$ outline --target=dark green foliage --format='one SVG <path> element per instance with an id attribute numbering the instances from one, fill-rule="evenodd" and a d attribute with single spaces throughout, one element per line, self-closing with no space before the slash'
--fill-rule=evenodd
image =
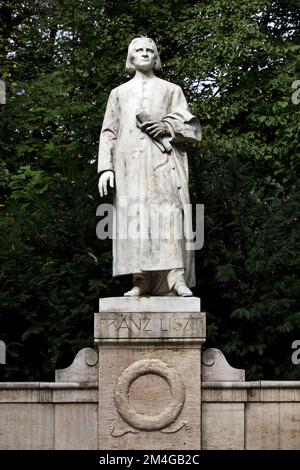
<path id="1" fill-rule="evenodd" d="M 88 0 L 20 1 L 3 0 L 0 4 L 0 48 L 1 74 L 7 85 L 7 104 L 0 107 L 0 192 L 1 196 L 0 239 L 0 337 L 8 346 L 7 366 L 0 368 L 3 380 L 28 379 L 52 379 L 55 368 L 66 367 L 79 349 L 92 344 L 93 312 L 97 310 L 98 296 L 119 296 L 129 284 L 129 279 L 111 280 L 111 244 L 96 239 L 96 208 L 100 201 L 97 190 L 96 160 L 99 132 L 110 89 L 127 80 L 124 67 L 128 42 L 138 34 L 149 35 L 158 42 L 163 65 L 161 76 L 182 86 L 192 109 L 201 119 L 204 136 L 203 143 L 189 151 L 192 202 L 205 203 L 205 246 L 197 255 L 197 290 L 208 317 L 208 345 L 222 348 L 232 366 L 247 368 L 248 378 L 300 379 L 300 367 L 291 364 L 291 342 L 300 338 L 299 221 L 300 194 L 299 185 L 299 107 L 291 102 L 293 80 L 299 79 L 299 9 L 294 1 L 154 1 L 146 0 L 121 2 Z"/>

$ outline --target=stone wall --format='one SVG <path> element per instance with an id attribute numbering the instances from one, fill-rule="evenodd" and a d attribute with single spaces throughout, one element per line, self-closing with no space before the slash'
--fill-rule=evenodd
<path id="1" fill-rule="evenodd" d="M 278 382 L 268 381 L 244 382 L 244 370 L 233 369 L 227 363 L 222 353 L 214 348 L 204 351 L 202 369 L 202 449 L 300 449 L 300 382 Z M 0 449 L 98 449 L 98 404 L 97 355 L 94 350 L 86 348 L 78 353 L 73 363 L 69 368 L 56 372 L 56 382 L 14 383 L 0 383 Z"/>
<path id="2" fill-rule="evenodd" d="M 298 450 L 300 446 L 300 382 L 262 381 L 258 382 L 203 382 L 202 387 L 202 449 L 247 449 L 251 450 L 284 449 L 293 449 Z"/>
<path id="3" fill-rule="evenodd" d="M 45 383 L 41 382 L 31 383 L 0 383 L 0 449 L 31 449 L 35 450 L 54 449 L 97 449 L 97 426 L 98 394 L 96 385 L 87 384 L 83 386 L 79 383 Z"/>
<path id="4" fill-rule="evenodd" d="M 254 450 L 283 449 L 300 449 L 300 381 L 295 382 L 287 381 L 261 381 L 245 382 L 245 370 L 231 368 L 221 351 L 213 348 L 204 351 L 202 358 L 202 449 Z"/>

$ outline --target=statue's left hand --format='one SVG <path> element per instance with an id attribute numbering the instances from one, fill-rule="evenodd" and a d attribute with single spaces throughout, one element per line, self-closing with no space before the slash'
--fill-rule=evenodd
<path id="1" fill-rule="evenodd" d="M 150 135 L 152 138 L 157 139 L 166 135 L 170 135 L 169 129 L 167 124 L 165 122 L 161 121 L 146 121 L 141 125 L 141 129 Z"/>

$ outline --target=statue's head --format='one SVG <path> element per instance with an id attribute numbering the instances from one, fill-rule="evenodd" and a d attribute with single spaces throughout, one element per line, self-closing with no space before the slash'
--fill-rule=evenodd
<path id="1" fill-rule="evenodd" d="M 145 37 L 139 37 L 132 40 L 128 48 L 128 53 L 126 63 L 126 71 L 131 74 L 135 73 L 136 69 L 138 68 L 141 70 L 149 70 L 150 67 L 155 71 L 159 71 L 161 68 L 161 63 L 156 44 L 151 38 Z"/>

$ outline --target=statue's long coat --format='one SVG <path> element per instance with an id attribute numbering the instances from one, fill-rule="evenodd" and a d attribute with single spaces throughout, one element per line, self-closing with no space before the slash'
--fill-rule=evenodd
<path id="1" fill-rule="evenodd" d="M 144 271 L 169 270 L 175 268 L 185 268 L 186 283 L 191 287 L 195 285 L 194 262 L 194 252 L 186 249 L 185 239 L 173 235 L 174 230 L 181 233 L 184 226 L 185 238 L 190 238 L 188 234 L 191 229 L 191 212 L 185 204 L 189 204 L 188 179 L 188 162 L 182 143 L 186 141 L 201 141 L 201 131 L 198 119 L 189 112 L 186 100 L 180 87 L 154 76 L 142 78 L 137 76 L 111 91 L 108 102 L 100 137 L 98 164 L 98 172 L 114 170 L 116 187 L 113 252 L 113 275 L 116 276 Z M 172 136 L 171 142 L 172 148 L 171 152 L 166 152 L 161 144 L 156 142 L 147 134 L 140 129 L 136 116 L 139 112 L 149 116 L 151 120 L 163 120 L 168 123 Z M 173 208 L 176 213 L 172 216 L 171 226 L 172 230 L 171 237 L 167 232 L 169 222 L 168 209 Z M 155 216 L 160 212 L 160 218 Z"/>

